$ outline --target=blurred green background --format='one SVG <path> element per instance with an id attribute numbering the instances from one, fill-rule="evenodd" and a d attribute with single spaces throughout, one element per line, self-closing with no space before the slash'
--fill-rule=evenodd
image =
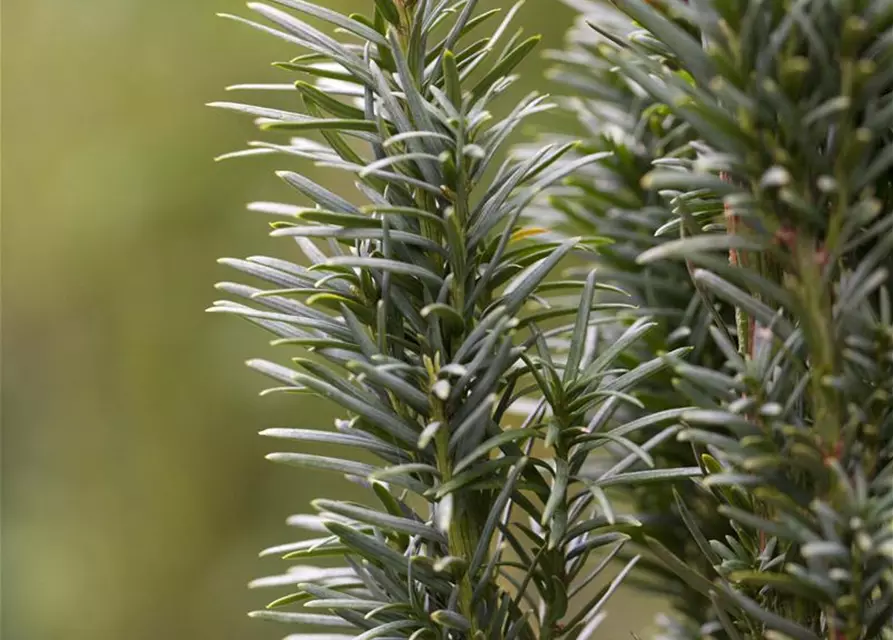
<path id="1" fill-rule="evenodd" d="M 264 381 L 241 365 L 246 358 L 267 353 L 267 336 L 239 320 L 202 313 L 215 296 L 213 282 L 238 276 L 215 263 L 217 257 L 289 250 L 268 240 L 264 219 L 242 209 L 249 200 L 293 197 L 270 172 L 289 160 L 250 159 L 214 164 L 212 156 L 241 147 L 255 133 L 249 118 L 204 108 L 205 101 L 241 98 L 222 92 L 227 83 L 287 80 L 268 63 L 298 55 L 289 45 L 213 16 L 216 11 L 247 13 L 237 0 L 5 0 L 2 4 L 2 638 L 9 640 L 118 640 L 279 638 L 292 629 L 246 619 L 245 611 L 265 604 L 269 593 L 251 593 L 244 586 L 252 577 L 277 572 L 279 561 L 255 557 L 261 547 L 292 539 L 283 518 L 304 508 L 312 495 L 337 478 L 308 476 L 264 462 L 263 455 L 275 445 L 255 435 L 262 427 L 328 425 L 329 408 L 306 400 L 257 398 Z M 555 0 L 530 0 L 520 15 L 526 30 L 544 33 L 547 47 L 558 44 L 573 15 Z M 652 616 L 628 598 L 614 602 L 604 638 L 644 627 Z M 519 92 L 543 86 L 537 62 L 529 62 Z M 324 0 L 337 10 L 366 10 L 372 0 Z"/>

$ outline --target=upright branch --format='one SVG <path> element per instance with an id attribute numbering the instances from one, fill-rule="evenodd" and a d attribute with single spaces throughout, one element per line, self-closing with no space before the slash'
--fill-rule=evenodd
<path id="1" fill-rule="evenodd" d="M 686 343 L 694 349 L 687 359 L 674 362 L 672 378 L 651 386 L 644 414 L 687 406 L 675 444 L 660 448 L 658 454 L 680 466 L 697 463 L 708 477 L 675 492 L 633 493 L 655 562 L 656 589 L 673 597 L 682 616 L 665 631 L 672 637 L 887 638 L 893 630 L 893 555 L 889 552 L 893 517 L 893 329 L 890 304 L 893 279 L 893 5 L 875 0 L 747 2 L 728 0 L 584 2 L 590 14 L 582 18 L 553 75 L 574 92 L 565 102 L 587 134 L 586 151 L 612 150 L 611 157 L 576 174 L 573 193 L 552 199 L 569 233 L 596 232 L 619 241 L 603 259 L 610 280 L 623 285 L 664 324 L 648 350 L 629 353 L 640 360 Z"/>
<path id="2" fill-rule="evenodd" d="M 587 453 L 609 442 L 624 442 L 622 434 L 600 436 L 583 422 L 588 411 L 663 365 L 656 363 L 600 392 L 610 359 L 583 356 L 593 312 L 617 306 L 594 301 L 595 279 L 546 280 L 569 255 L 593 253 L 602 241 L 589 235 L 561 240 L 519 222 L 527 206 L 544 190 L 605 153 L 585 154 L 561 163 L 575 148 L 573 141 L 543 145 L 528 158 L 498 161 L 502 146 L 523 120 L 553 107 L 540 95 L 525 96 L 501 119 L 490 106 L 515 81 L 511 73 L 539 41 L 508 30 L 518 4 L 484 38 L 468 43 L 467 35 L 496 19 L 497 12 L 474 13 L 476 1 L 375 0 L 373 16 L 345 16 L 301 0 L 275 0 L 289 12 L 257 2 L 248 5 L 265 23 L 227 16 L 299 47 L 300 55 L 277 65 L 300 76 L 294 83 L 231 87 L 240 90 L 274 90 L 303 105 L 301 112 L 225 101 L 212 105 L 256 116 L 260 130 L 297 136 L 282 142 L 258 142 L 225 158 L 276 152 L 353 176 L 356 190 L 349 198 L 294 170 L 277 173 L 311 205 L 257 202 L 248 208 L 274 216 L 272 236 L 295 241 L 307 266 L 279 258 L 226 259 L 222 262 L 264 283 L 267 288 L 224 282 L 217 288 L 241 301 L 217 301 L 210 311 L 239 315 L 275 334 L 273 344 L 298 351 L 290 366 L 254 359 L 248 365 L 279 383 L 267 392 L 309 393 L 327 398 L 345 413 L 333 429 L 275 428 L 262 433 L 301 447 L 301 451 L 270 454 L 269 459 L 306 469 L 338 472 L 368 488 L 379 506 L 324 499 L 314 500 L 315 514 L 292 516 L 291 523 L 317 536 L 267 549 L 264 554 L 305 561 L 322 556 L 343 556 L 346 564 L 332 569 L 300 564 L 282 575 L 257 580 L 254 586 L 293 587 L 255 617 L 346 629 L 360 637 L 487 638 L 588 637 L 600 623 L 606 592 L 588 607 L 576 608 L 568 602 L 601 574 L 607 562 L 584 571 L 593 551 L 628 540 L 606 502 L 592 504 L 589 492 L 570 493 L 586 479 L 580 471 Z M 558 421 L 549 420 L 540 394 L 542 373 L 563 369 L 574 410 L 555 410 Z M 543 365 L 527 355 L 534 345 L 570 337 L 568 363 Z M 329 457 L 304 451 L 313 442 L 343 447 L 357 456 Z M 336 27 L 346 44 L 297 17 L 303 15 Z M 536 440 L 544 440 L 555 456 L 537 456 Z M 512 425 L 511 411 L 527 416 L 522 426 Z M 586 292 L 582 309 L 576 294 Z M 525 410 L 526 399 L 540 407 Z"/>

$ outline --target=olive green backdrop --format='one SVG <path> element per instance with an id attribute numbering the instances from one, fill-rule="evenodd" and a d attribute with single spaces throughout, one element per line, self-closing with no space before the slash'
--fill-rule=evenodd
<path id="1" fill-rule="evenodd" d="M 263 218 L 243 211 L 245 201 L 291 197 L 270 171 L 288 161 L 244 160 L 214 164 L 213 155 L 238 148 L 254 133 L 250 119 L 204 108 L 205 101 L 230 98 L 221 88 L 230 83 L 285 79 L 269 62 L 298 55 L 290 46 L 214 16 L 215 11 L 246 12 L 236 0 L 6 0 L 2 1 L 2 637 L 7 640 L 152 640 L 279 638 L 292 629 L 246 619 L 246 610 L 263 605 L 268 594 L 248 592 L 248 579 L 276 571 L 278 561 L 255 557 L 261 547 L 291 539 L 283 518 L 304 508 L 309 497 L 339 479 L 278 468 L 262 459 L 274 444 L 255 435 L 262 427 L 328 424 L 329 408 L 313 401 L 257 398 L 264 381 L 241 365 L 246 358 L 267 353 L 266 335 L 239 320 L 202 313 L 215 296 L 213 282 L 235 276 L 215 263 L 216 257 L 288 250 L 283 244 L 270 248 Z M 557 45 L 572 16 L 557 0 L 530 0 L 520 16 L 526 30 L 543 32 L 548 46 Z M 652 616 L 644 601 L 626 598 L 613 604 L 609 638 L 646 625 Z M 531 62 L 519 91 L 543 87 L 537 62 Z M 372 0 L 325 1 L 340 10 L 367 10 Z"/>

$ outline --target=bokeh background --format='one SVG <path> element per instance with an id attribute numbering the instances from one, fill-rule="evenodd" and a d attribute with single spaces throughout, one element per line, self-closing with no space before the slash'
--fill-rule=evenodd
<path id="1" fill-rule="evenodd" d="M 273 445 L 255 434 L 268 426 L 317 426 L 331 422 L 329 408 L 314 401 L 257 397 L 265 382 L 241 365 L 246 358 L 267 353 L 266 335 L 239 320 L 202 313 L 215 296 L 213 282 L 233 277 L 215 258 L 288 250 L 267 239 L 265 220 L 242 209 L 249 200 L 293 198 L 270 172 L 288 160 L 246 159 L 215 165 L 213 156 L 239 148 L 255 134 L 249 118 L 204 108 L 206 101 L 231 98 L 222 87 L 239 82 L 286 81 L 285 73 L 268 64 L 299 54 L 287 44 L 213 16 L 217 11 L 246 13 L 241 1 L 229 0 L 3 0 L 2 9 L 2 637 L 6 640 L 109 640 L 264 639 L 281 637 L 292 629 L 247 619 L 244 612 L 263 605 L 269 594 L 248 592 L 249 579 L 277 571 L 278 561 L 255 557 L 259 548 L 291 539 L 283 520 L 336 478 L 279 468 L 262 460 Z M 545 36 L 545 48 L 558 45 L 573 13 L 556 0 L 529 0 L 518 23 Z M 626 594 L 614 602 L 602 637 L 623 637 L 650 624 L 652 603 Z M 543 88 L 538 61 L 532 61 L 517 92 Z M 372 0 L 322 0 L 340 11 L 367 10 Z"/>

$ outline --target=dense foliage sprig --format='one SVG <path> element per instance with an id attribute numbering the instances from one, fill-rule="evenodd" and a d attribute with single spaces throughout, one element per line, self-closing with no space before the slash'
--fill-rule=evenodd
<path id="1" fill-rule="evenodd" d="M 553 73 L 571 93 L 563 103 L 589 138 L 586 151 L 612 151 L 609 159 L 578 173 L 565 193 L 537 212 L 575 232 L 595 231 L 617 241 L 600 259 L 611 281 L 622 284 L 662 325 L 643 349 L 628 355 L 641 359 L 685 343 L 694 349 L 686 359 L 675 361 L 672 377 L 654 379 L 642 396 L 646 414 L 688 405 L 676 441 L 659 448 L 661 464 L 700 464 L 707 478 L 677 490 L 633 492 L 658 577 L 650 583 L 674 598 L 684 619 L 666 628 L 669 637 L 889 638 L 893 611 L 893 331 L 891 304 L 893 241 L 893 6 L 888 2 L 807 0 L 784 2 L 618 0 L 614 3 L 572 2 L 584 13 Z"/>
<path id="2" fill-rule="evenodd" d="M 265 256 L 223 262 L 273 288 L 222 282 L 218 288 L 243 302 L 220 301 L 210 310 L 242 316 L 277 335 L 274 344 L 301 350 L 290 367 L 258 359 L 248 364 L 280 383 L 271 392 L 310 393 L 328 398 L 345 413 L 333 429 L 277 428 L 262 433 L 300 445 L 301 451 L 270 454 L 272 461 L 343 474 L 367 487 L 376 506 L 319 498 L 313 514 L 293 516 L 289 522 L 315 536 L 264 551 L 303 563 L 331 555 L 345 558 L 340 568 L 300 564 L 281 575 L 258 580 L 254 585 L 293 588 L 256 617 L 343 630 L 362 638 L 587 638 L 602 621 L 604 602 L 639 559 L 632 556 L 616 578 L 594 593 L 591 589 L 640 523 L 613 511 L 603 487 L 701 475 L 699 467 L 627 473 L 633 464 L 655 465 L 647 449 L 634 444 L 629 435 L 668 421 L 673 415 L 656 415 L 619 425 L 604 420 L 617 403 L 641 404 L 629 392 L 668 364 L 659 356 L 624 368 L 615 359 L 654 325 L 645 320 L 628 329 L 616 349 L 596 353 L 591 327 L 612 317 L 599 314 L 630 305 L 596 300 L 597 290 L 617 289 L 597 282 L 594 275 L 546 280 L 569 255 L 593 253 L 604 241 L 585 235 L 558 242 L 539 238 L 545 230 L 521 226 L 522 213 L 545 189 L 607 154 L 574 154 L 574 142 L 545 143 L 526 159 L 497 161 L 503 144 L 524 119 L 552 107 L 542 96 L 526 96 L 503 118 L 494 120 L 489 105 L 513 83 L 511 73 L 538 41 L 507 31 L 516 7 L 484 38 L 466 44 L 468 34 L 495 18 L 495 12 L 474 13 L 477 2 L 376 0 L 373 17 L 343 15 L 300 0 L 276 0 L 286 11 L 256 2 L 248 6 L 273 26 L 233 18 L 285 40 L 304 51 L 282 66 L 302 78 L 292 85 L 239 85 L 238 90 L 280 89 L 302 99 L 302 112 L 225 102 L 213 105 L 254 115 L 261 130 L 314 134 L 281 143 L 259 142 L 233 156 L 280 152 L 355 175 L 359 204 L 294 171 L 279 172 L 281 178 L 312 202 L 311 206 L 258 202 L 248 208 L 278 216 L 272 235 L 295 240 L 309 266 Z M 309 442 L 344 446 L 343 457 L 321 456 L 303 450 Z M 593 451 L 609 448 L 616 462 L 607 470 L 586 464 Z M 310 17 L 336 27 L 345 44 L 299 18 Z M 521 425 L 509 416 L 526 406 Z"/>

